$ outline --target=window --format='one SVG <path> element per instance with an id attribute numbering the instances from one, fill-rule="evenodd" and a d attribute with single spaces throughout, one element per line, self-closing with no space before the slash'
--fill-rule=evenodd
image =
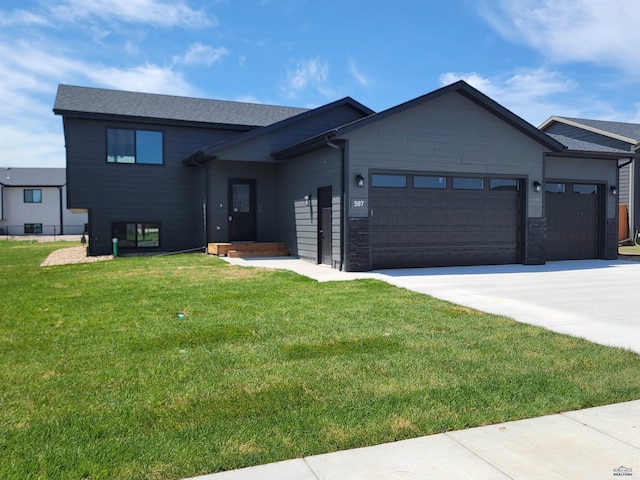
<path id="1" fill-rule="evenodd" d="M 549 193 L 565 193 L 566 187 L 567 186 L 563 183 L 550 183 L 546 182 L 545 185 L 545 191 Z"/>
<path id="2" fill-rule="evenodd" d="M 574 184 L 573 187 L 573 193 L 575 193 L 585 195 L 596 195 L 598 190 L 597 185 L 593 184 Z"/>
<path id="3" fill-rule="evenodd" d="M 24 203 L 41 203 L 42 201 L 42 193 L 41 189 L 25 189 L 24 192 Z"/>
<path id="4" fill-rule="evenodd" d="M 391 175 L 373 174 L 372 177 L 372 187 L 377 187 L 406 188 L 406 175 Z"/>
<path id="5" fill-rule="evenodd" d="M 118 239 L 118 244 L 119 248 L 142 248 L 159 247 L 159 241 L 160 223 L 133 223 L 117 222 L 112 224 L 112 237 Z"/>
<path id="6" fill-rule="evenodd" d="M 484 190 L 484 179 L 480 178 L 470 178 L 454 177 L 453 180 L 452 185 L 454 189 L 477 190 Z"/>
<path id="7" fill-rule="evenodd" d="M 159 165 L 163 164 L 163 136 L 162 132 L 156 131 L 132 130 L 124 129 L 107 129 L 107 162 L 112 163 L 126 163 L 155 164 Z"/>
<path id="8" fill-rule="evenodd" d="M 42 224 L 40 223 L 33 223 L 29 224 L 24 224 L 24 234 L 42 234 Z"/>
<path id="9" fill-rule="evenodd" d="M 413 188 L 439 189 L 446 189 L 447 183 L 445 177 L 427 176 L 413 176 Z"/>
<path id="10" fill-rule="evenodd" d="M 491 178 L 490 181 L 490 190 L 500 190 L 517 191 L 519 188 L 519 184 L 518 180 L 514 179 L 495 179 Z"/>

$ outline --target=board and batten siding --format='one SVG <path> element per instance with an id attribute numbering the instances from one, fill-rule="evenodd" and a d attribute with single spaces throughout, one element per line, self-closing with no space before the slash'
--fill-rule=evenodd
<path id="1" fill-rule="evenodd" d="M 89 210 L 89 253 L 95 256 L 111 252 L 111 222 L 157 222 L 161 224 L 160 237 L 160 250 L 175 251 L 204 246 L 204 232 L 202 228 L 202 206 L 204 195 L 203 168 L 186 168 L 181 160 L 198 148 L 227 139 L 239 132 L 234 132 L 193 127 L 131 122 L 64 118 L 65 135 L 67 156 L 68 207 Z M 164 165 L 124 164 L 107 163 L 106 158 L 106 146 L 107 128 L 121 128 L 163 131 Z"/>
<path id="2" fill-rule="evenodd" d="M 368 187 L 369 172 L 377 170 L 392 170 L 417 172 L 513 176 L 526 179 L 527 217 L 541 218 L 543 214 L 542 195 L 533 192 L 532 181 L 543 179 L 543 159 L 546 149 L 540 144 L 483 108 L 459 94 L 454 92 L 431 100 L 364 127 L 348 134 L 349 179 L 359 174 L 364 177 Z M 349 205 L 356 198 L 367 197 L 368 188 L 360 189 L 353 188 L 350 192 Z M 368 214 L 351 208 L 350 215 L 354 217 Z"/>
<path id="3" fill-rule="evenodd" d="M 341 153 L 330 147 L 326 147 L 288 160 L 277 167 L 276 174 L 277 209 L 276 224 L 277 231 L 281 233 L 291 253 L 309 261 L 318 262 L 318 228 L 319 216 L 317 192 L 318 188 L 332 187 L 332 265 L 337 265 L 340 261 L 340 245 L 341 231 L 340 226 L 341 204 L 340 192 L 341 186 Z M 312 197 L 307 206 L 303 198 L 308 195 Z"/>

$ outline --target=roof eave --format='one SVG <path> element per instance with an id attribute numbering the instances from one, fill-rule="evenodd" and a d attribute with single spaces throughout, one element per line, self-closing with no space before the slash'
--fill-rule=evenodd
<path id="1" fill-rule="evenodd" d="M 634 145 L 640 144 L 640 140 L 627 137 L 622 135 L 616 134 L 572 120 L 557 116 L 552 116 L 540 125 L 539 129 L 543 130 L 548 127 L 554 122 L 561 123 L 604 136 L 625 142 Z"/>

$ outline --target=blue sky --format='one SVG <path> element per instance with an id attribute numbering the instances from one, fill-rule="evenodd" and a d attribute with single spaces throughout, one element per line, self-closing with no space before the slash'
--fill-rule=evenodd
<path id="1" fill-rule="evenodd" d="M 347 95 L 379 112 L 462 78 L 535 126 L 553 115 L 640 122 L 640 101 L 635 91 L 640 87 L 640 28 L 640 2 L 623 0 L 399 0 L 394 2 L 376 0 L 3 0 L 0 5 L 0 167 L 64 167 L 62 120 L 51 112 L 58 83 L 95 87 L 314 108 Z"/>

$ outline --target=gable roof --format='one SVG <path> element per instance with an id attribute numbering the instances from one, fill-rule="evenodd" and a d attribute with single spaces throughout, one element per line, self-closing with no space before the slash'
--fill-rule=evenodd
<path id="1" fill-rule="evenodd" d="M 36 187 L 61 186 L 66 183 L 66 169 L 62 168 L 0 168 L 0 184 L 5 186 L 26 187 Z"/>
<path id="2" fill-rule="evenodd" d="M 257 127 L 269 125 L 309 110 L 303 108 L 274 106 L 270 105 L 194 98 L 166 95 L 122 91 L 65 85 L 59 85 L 53 111 L 57 114 L 71 116 L 114 116 L 141 119 L 151 119 L 209 124 Z"/>
<path id="3" fill-rule="evenodd" d="M 627 150 L 592 142 L 587 141 L 582 139 L 578 139 L 564 135 L 553 133 L 547 133 L 547 134 L 566 146 L 568 150 L 574 151 L 585 152 L 610 153 L 621 154 L 626 157 L 630 154 L 630 150 L 628 148 Z"/>
<path id="4" fill-rule="evenodd" d="M 225 149 L 248 141 L 273 132 L 279 129 L 289 127 L 297 123 L 342 107 L 349 107 L 360 113 L 363 117 L 371 115 L 375 113 L 374 111 L 360 103 L 350 97 L 345 98 L 335 101 L 312 110 L 306 111 L 300 114 L 258 129 L 253 130 L 224 141 L 196 150 L 183 160 L 184 165 L 194 165 L 215 157 L 220 152 Z"/>
<path id="5" fill-rule="evenodd" d="M 634 145 L 640 141 L 640 124 L 599 120 L 554 116 L 552 116 L 539 127 L 542 131 L 546 129 L 555 122 L 561 123 L 583 129 L 591 132 L 620 140 Z"/>
<path id="6" fill-rule="evenodd" d="M 460 81 L 454 83 L 376 114 L 364 118 L 323 133 L 299 143 L 282 149 L 273 153 L 274 158 L 285 158 L 317 148 L 330 138 L 346 134 L 350 132 L 427 102 L 444 95 L 454 92 L 458 93 L 480 106 L 518 130 L 551 150 L 556 152 L 564 150 L 566 147 L 555 139 L 538 129 L 482 93 L 461 79 Z"/>

